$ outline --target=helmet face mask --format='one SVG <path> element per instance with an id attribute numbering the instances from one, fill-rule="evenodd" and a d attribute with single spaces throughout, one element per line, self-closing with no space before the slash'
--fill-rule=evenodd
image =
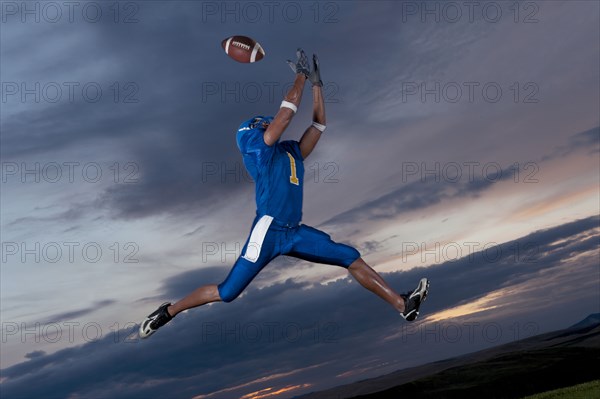
<path id="1" fill-rule="evenodd" d="M 250 128 L 253 129 L 259 129 L 265 131 L 273 120 L 273 117 L 255 116 L 250 123 Z"/>

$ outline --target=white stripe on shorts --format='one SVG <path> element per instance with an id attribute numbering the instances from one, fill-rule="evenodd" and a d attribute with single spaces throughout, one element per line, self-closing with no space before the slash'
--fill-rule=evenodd
<path id="1" fill-rule="evenodd" d="M 267 232 L 272 221 L 274 217 L 267 215 L 263 215 L 259 220 L 254 227 L 251 233 L 245 254 L 241 257 L 253 263 L 257 261 L 260 255 L 262 245 Z"/>

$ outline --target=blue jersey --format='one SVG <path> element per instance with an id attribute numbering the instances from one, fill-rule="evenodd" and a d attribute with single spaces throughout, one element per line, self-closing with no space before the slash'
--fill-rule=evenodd
<path id="1" fill-rule="evenodd" d="M 237 134 L 237 144 L 242 154 L 245 167 L 255 182 L 257 216 L 270 215 L 281 222 L 296 226 L 301 221 L 304 173 L 303 158 L 297 141 L 290 140 L 276 143 L 270 146 L 265 143 L 263 136 L 265 130 L 252 125 L 250 120 L 241 124 Z"/>

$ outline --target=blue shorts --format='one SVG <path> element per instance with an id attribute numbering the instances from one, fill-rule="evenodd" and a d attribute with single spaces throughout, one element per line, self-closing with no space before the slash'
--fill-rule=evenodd
<path id="1" fill-rule="evenodd" d="M 241 255 L 236 261 L 228 276 L 218 287 L 219 295 L 224 302 L 230 302 L 237 298 L 262 269 L 272 260 L 280 255 L 286 255 L 313 262 L 341 266 L 346 268 L 360 257 L 360 253 L 353 247 L 332 241 L 328 234 L 307 225 L 288 226 L 266 215 L 256 217 L 253 224 L 250 235 L 243 248 Z"/>

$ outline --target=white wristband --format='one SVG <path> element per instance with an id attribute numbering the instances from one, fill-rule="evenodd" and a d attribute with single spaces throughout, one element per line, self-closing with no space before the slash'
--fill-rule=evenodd
<path id="1" fill-rule="evenodd" d="M 321 132 L 324 132 L 326 128 L 326 126 L 318 123 L 314 121 L 312 123 L 313 128 L 314 127 Z"/>
<path id="2" fill-rule="evenodd" d="M 297 106 L 294 104 L 290 102 L 283 100 L 280 107 L 281 108 L 285 107 L 291 109 L 295 114 L 297 111 Z"/>

